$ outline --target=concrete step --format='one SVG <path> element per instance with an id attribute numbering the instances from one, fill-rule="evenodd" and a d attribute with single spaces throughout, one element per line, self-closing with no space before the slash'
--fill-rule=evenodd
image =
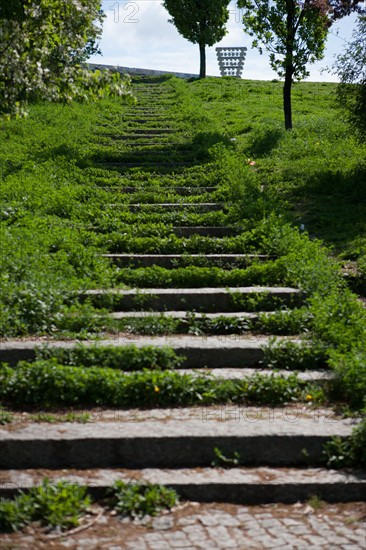
<path id="1" fill-rule="evenodd" d="M 137 139 L 133 141 L 129 141 L 122 144 L 126 147 L 130 147 L 134 149 L 138 148 L 145 152 L 145 153 L 150 151 L 150 149 L 144 149 L 147 148 L 157 147 L 164 148 L 168 148 L 169 146 L 169 151 L 173 150 L 173 151 L 177 149 L 180 145 L 179 143 L 173 143 L 169 140 L 163 141 L 144 141 Z M 98 143 L 101 147 L 105 147 L 110 145 L 110 141 L 106 141 L 102 143 Z M 110 138 L 114 142 L 120 139 Z M 126 151 L 126 149 L 123 150 Z"/>
<path id="2" fill-rule="evenodd" d="M 170 269 L 181 266 L 194 265 L 209 265 L 225 267 L 244 267 L 249 265 L 255 261 L 263 261 L 268 259 L 268 256 L 264 255 L 238 254 L 148 254 L 102 254 L 103 257 L 112 260 L 114 264 L 120 267 L 150 267 L 154 265 Z"/>
<path id="3" fill-rule="evenodd" d="M 128 115 L 132 113 L 140 112 L 147 113 L 153 113 L 166 114 L 164 110 L 160 109 L 160 110 L 149 107 L 144 105 L 138 104 L 134 106 L 130 109 L 125 111 L 125 114 Z"/>
<path id="4" fill-rule="evenodd" d="M 165 312 L 157 311 L 119 311 L 110 313 L 110 316 L 115 319 L 142 318 L 154 316 L 161 318 L 170 318 L 186 320 L 190 314 L 186 311 L 163 311 Z M 257 319 L 261 315 L 265 314 L 270 315 L 275 312 L 239 312 L 223 313 L 217 312 L 215 313 L 194 313 L 194 319 L 200 319 L 204 318 L 211 319 L 216 319 L 223 316 L 238 319 L 246 319 L 250 320 Z"/>
<path id="5" fill-rule="evenodd" d="M 144 149 L 138 150 L 134 149 L 130 150 L 125 149 L 120 151 L 119 154 L 122 159 L 127 158 L 134 160 L 137 157 L 140 161 L 140 156 L 143 160 L 147 157 L 158 157 L 169 158 L 173 156 L 177 156 L 181 157 L 186 156 L 191 156 L 195 153 L 190 149 L 180 149 L 180 150 L 163 145 L 162 149 L 156 148 Z M 101 146 L 104 147 L 109 145 L 107 143 Z M 148 146 L 151 147 L 151 145 Z"/>
<path id="6" fill-rule="evenodd" d="M 180 227 L 173 227 L 174 234 L 180 237 L 189 237 L 193 235 L 209 236 L 215 238 L 226 237 L 238 235 L 241 231 L 240 228 L 235 228 L 220 226 L 182 226 Z"/>
<path id="7" fill-rule="evenodd" d="M 112 208 L 126 209 L 127 207 L 130 211 L 135 212 L 146 209 L 164 209 L 165 211 L 178 210 L 190 210 L 202 212 L 206 212 L 219 211 L 225 208 L 225 203 L 187 203 L 179 202 L 177 203 L 160 203 L 128 204 L 119 203 L 109 204 L 105 206 Z M 156 163 L 155 167 L 158 165 Z"/>
<path id="8" fill-rule="evenodd" d="M 155 129 L 144 130 L 138 129 L 130 130 L 128 132 L 126 128 L 124 134 L 109 133 L 105 132 L 100 136 L 110 138 L 114 140 L 133 140 L 133 142 L 137 142 L 140 140 L 146 140 L 153 141 L 159 139 L 165 138 L 167 141 L 162 144 L 170 143 L 170 138 L 171 134 L 175 133 L 175 130 L 167 128 L 159 130 Z"/>
<path id="9" fill-rule="evenodd" d="M 160 187 L 142 186 L 138 187 L 130 186 L 124 187 L 104 187 L 104 189 L 109 190 L 114 192 L 118 192 L 126 194 L 133 194 L 143 192 L 152 193 L 159 193 L 174 194 L 182 196 L 196 195 L 200 195 L 208 193 L 213 193 L 217 191 L 217 187 L 188 187 L 178 186 Z"/>
<path id="10" fill-rule="evenodd" d="M 271 311 L 274 305 L 294 306 L 303 304 L 305 296 L 299 289 L 287 287 L 275 287 L 251 286 L 251 287 L 213 288 L 197 288 L 139 289 L 88 290 L 80 295 L 81 299 L 90 298 L 94 304 L 106 305 L 112 302 L 114 311 L 127 310 L 144 310 L 149 309 L 158 311 L 185 310 L 193 310 L 210 313 L 223 312 L 238 312 L 249 309 L 242 303 L 254 298 L 263 299 L 258 308 Z"/>
<path id="11" fill-rule="evenodd" d="M 164 141 L 143 141 L 139 140 L 129 141 L 124 141 L 119 144 L 117 149 L 116 143 L 122 140 L 112 138 L 108 138 L 103 141 L 99 139 L 98 143 L 95 144 L 103 151 L 104 149 L 113 147 L 114 151 L 118 151 L 120 155 L 127 155 L 127 154 L 136 156 L 138 155 L 159 154 L 174 154 L 182 152 L 183 154 L 188 152 L 192 153 L 191 149 L 179 149 L 182 145 L 179 143 L 172 143 L 168 140 Z"/>
<path id="12" fill-rule="evenodd" d="M 172 105 L 176 100 L 176 95 L 171 94 L 167 94 L 163 92 L 137 90 L 137 97 L 140 101 L 142 100 L 148 103 L 151 107 L 156 106 L 161 106 L 163 100 L 169 101 Z"/>
<path id="13" fill-rule="evenodd" d="M 131 113 L 141 112 L 145 113 L 154 113 L 165 114 L 165 112 L 164 110 L 160 110 L 154 109 L 153 108 L 142 105 L 134 105 L 132 109 L 126 112 L 127 115 Z"/>
<path id="14" fill-rule="evenodd" d="M 168 127 L 164 127 L 166 128 L 152 128 L 146 129 L 148 128 L 139 129 L 137 128 L 129 131 L 124 134 L 129 140 L 132 136 L 137 136 L 142 138 L 159 135 L 166 135 L 174 133 L 176 133 L 176 130 Z"/>
<path id="15" fill-rule="evenodd" d="M 279 502 L 288 504 L 307 500 L 317 494 L 327 502 L 349 502 L 363 501 L 366 489 L 366 475 L 360 472 L 352 471 L 345 472 L 318 468 L 272 468 L 268 467 L 248 468 L 242 467 L 229 469 L 215 468 L 185 469 L 166 469 L 162 470 L 150 468 L 138 470 L 114 469 L 94 469 L 66 471 L 62 470 L 5 470 L 0 473 L 0 496 L 4 498 L 13 498 L 19 489 L 26 491 L 41 484 L 43 476 L 52 481 L 62 480 L 88 487 L 88 492 L 95 498 L 104 498 L 109 488 L 118 480 L 127 481 L 136 480 L 164 485 L 176 490 L 182 499 L 195 502 L 221 502 L 253 505 Z"/>
<path id="16" fill-rule="evenodd" d="M 190 167 L 194 165 L 194 162 L 178 162 L 174 161 L 170 162 L 148 161 L 143 161 L 137 162 L 95 162 L 94 166 L 108 169 L 113 168 L 129 168 L 154 169 L 163 168 L 186 167 Z"/>
<path id="17" fill-rule="evenodd" d="M 344 438 L 349 436 L 355 424 L 349 419 L 336 418 L 330 410 L 321 415 L 318 410 L 315 418 L 311 410 L 296 411 L 284 409 L 265 409 L 252 418 L 253 409 L 241 409 L 232 405 L 224 407 L 204 408 L 197 414 L 191 414 L 190 409 L 166 409 L 155 415 L 153 411 L 120 411 L 127 416 L 131 412 L 130 421 L 98 421 L 87 424 L 68 423 L 48 424 L 32 424 L 2 428 L 0 432 L 0 469 L 51 468 L 193 468 L 210 466 L 215 457 L 214 448 L 219 448 L 225 456 L 232 457 L 235 452 L 239 453 L 241 466 L 278 466 L 297 467 L 323 464 L 323 444 L 334 436 Z M 326 422 L 331 418 L 334 422 Z"/>
<path id="18" fill-rule="evenodd" d="M 114 150 L 110 153 L 108 150 L 103 154 L 103 149 L 111 146 L 107 144 L 104 146 L 98 146 L 98 153 L 94 155 L 94 160 L 97 162 L 120 164 L 136 162 L 146 163 L 149 162 L 181 162 L 191 160 L 193 156 L 192 151 L 188 150 L 176 151 L 169 150 L 168 148 L 153 148 L 145 150 L 141 149 L 136 150 L 131 148 L 129 149 L 125 148 L 122 150 Z"/>
<path id="19" fill-rule="evenodd" d="M 168 123 L 174 122 L 171 118 L 154 116 L 153 117 L 145 116 L 147 115 L 132 117 L 134 116 L 129 115 L 124 121 L 125 122 L 127 126 L 131 124 L 141 124 L 150 123 L 155 121 L 159 123 Z"/>
<path id="20" fill-rule="evenodd" d="M 227 380 L 241 380 L 258 374 L 266 376 L 282 377 L 287 378 L 294 373 L 290 371 L 281 369 L 274 371 L 269 369 L 251 368 L 228 368 L 222 367 L 220 368 L 211 368 L 189 369 L 183 368 L 178 370 L 180 374 L 186 374 L 199 377 L 206 376 L 211 378 Z M 328 370 L 310 370 L 312 371 L 300 372 L 297 373 L 299 379 L 306 382 L 318 384 L 330 381 L 334 379 L 334 373 Z"/>
<path id="21" fill-rule="evenodd" d="M 195 368 L 208 367 L 212 368 L 257 366 L 264 357 L 263 348 L 269 345 L 270 338 L 265 336 L 232 335 L 212 336 L 171 335 L 161 336 L 135 336 L 122 334 L 119 338 L 117 334 L 113 339 L 93 340 L 83 341 L 83 345 L 87 347 L 96 345 L 101 346 L 123 347 L 132 344 L 140 348 L 144 346 L 171 347 L 180 356 L 185 357 L 181 366 L 187 368 Z M 2 343 L 0 349 L 0 362 L 6 362 L 13 366 L 20 361 L 33 361 L 36 357 L 36 350 L 45 343 L 48 349 L 74 349 L 79 342 L 69 341 L 31 341 L 9 340 Z M 278 337 L 278 341 L 289 340 L 301 345 L 301 340 L 292 337 Z"/>
<path id="22" fill-rule="evenodd" d="M 172 120 L 172 118 L 171 117 L 167 117 L 166 113 L 163 111 L 159 113 L 158 111 L 154 110 L 146 110 L 146 108 L 145 108 L 138 110 L 138 109 L 135 111 L 131 111 L 124 113 L 124 122 L 128 122 L 129 119 L 141 118 L 141 116 L 149 118 L 160 119 L 162 118 L 166 120 Z"/>

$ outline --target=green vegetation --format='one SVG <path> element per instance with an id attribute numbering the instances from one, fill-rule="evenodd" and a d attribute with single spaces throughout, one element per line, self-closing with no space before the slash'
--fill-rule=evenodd
<path id="1" fill-rule="evenodd" d="M 22 362 L 14 369 L 3 365 L 0 369 L 0 399 L 5 403 L 10 403 L 17 406 L 40 405 L 47 407 L 61 405 L 115 406 L 125 408 L 158 406 L 186 406 L 196 404 L 208 404 L 233 402 L 278 405 L 300 399 L 306 400 L 305 395 L 318 393 L 317 389 L 313 391 L 310 386 L 297 378 L 296 374 L 292 374 L 287 377 L 280 376 L 275 372 L 270 375 L 257 374 L 240 380 L 225 380 L 197 374 L 182 374 L 170 370 L 146 369 L 142 371 L 127 373 L 105 367 L 65 366 L 54 360 L 29 363 Z"/>
<path id="2" fill-rule="evenodd" d="M 326 505 L 325 501 L 321 500 L 320 496 L 318 495 L 312 495 L 307 501 L 307 505 L 312 507 L 315 511 L 323 509 Z"/>
<path id="3" fill-rule="evenodd" d="M 352 35 L 352 41 L 348 42 L 346 49 L 343 53 L 337 56 L 334 68 L 339 77 L 341 82 L 337 89 L 337 95 L 339 104 L 346 114 L 347 119 L 362 141 L 366 135 L 366 36 L 366 15 L 364 13 L 358 17 L 357 24 Z"/>
<path id="4" fill-rule="evenodd" d="M 292 129 L 292 122 L 291 89 L 294 80 L 300 80 L 309 74 L 305 65 L 322 59 L 330 23 L 329 12 L 329 5 L 315 2 L 298 2 L 294 0 L 279 1 L 274 4 L 270 4 L 265 0 L 238 0 L 238 7 L 243 9 L 243 18 L 244 30 L 251 36 L 255 36 L 251 47 L 257 47 L 262 54 L 264 46 L 269 53 L 270 66 L 280 77 L 284 77 L 284 85 L 283 90 L 285 125 L 286 130 Z"/>
<path id="5" fill-rule="evenodd" d="M 366 468 L 366 421 L 364 418 L 353 431 L 350 437 L 346 439 L 336 437 L 324 445 L 324 451 L 327 461 L 328 467 L 333 468 L 338 468 L 353 467 Z"/>
<path id="6" fill-rule="evenodd" d="M 1 404 L 0 406 L 0 425 L 5 425 L 12 422 L 13 417 L 11 413 L 5 409 Z"/>
<path id="7" fill-rule="evenodd" d="M 91 501 L 90 497 L 86 493 L 86 489 L 77 484 L 60 481 L 52 484 L 48 479 L 44 479 L 39 487 L 32 488 L 26 493 L 22 492 L 13 500 L 7 500 L 5 499 L 0 501 L 0 531 L 14 531 L 22 528 L 35 521 L 40 521 L 42 525 L 53 527 L 57 526 L 63 529 L 77 526 L 81 515 L 85 513 L 86 508 L 90 505 Z"/>
<path id="8" fill-rule="evenodd" d="M 230 0 L 202 0 L 198 3 L 188 0 L 164 0 L 164 6 L 168 11 L 172 18 L 171 22 L 175 25 L 180 34 L 191 42 L 199 45 L 200 53 L 200 78 L 206 77 L 206 56 L 205 49 L 206 45 L 212 46 L 223 38 L 227 32 L 225 27 L 229 17 L 228 5 Z"/>
<path id="9" fill-rule="evenodd" d="M 118 282 L 128 286 L 147 288 L 165 288 L 169 287 L 186 288 L 198 288 L 203 286 L 222 287 L 227 287 L 248 286 L 252 284 L 279 284 L 283 278 L 284 270 L 282 262 L 255 263 L 245 269 L 225 269 L 217 267 L 204 267 L 210 262 L 203 257 L 194 261 L 187 255 L 182 261 L 176 264 L 186 263 L 187 267 L 177 267 L 173 270 L 156 266 L 145 268 L 121 268 L 118 273 L 117 278 Z M 242 263 L 248 263 L 245 258 Z M 225 260 L 222 261 L 225 267 Z"/>
<path id="10" fill-rule="evenodd" d="M 111 491 L 113 495 L 111 502 L 112 507 L 122 516 L 141 517 L 146 515 L 155 516 L 165 510 L 173 508 L 178 502 L 178 496 L 175 491 L 166 487 L 160 485 L 147 483 L 116 481 Z"/>
<path id="11" fill-rule="evenodd" d="M 240 463 L 240 455 L 238 452 L 234 452 L 233 457 L 231 458 L 226 456 L 220 448 L 216 447 L 214 449 L 215 458 L 212 462 L 212 467 L 216 467 L 227 468 L 238 466 Z"/>
<path id="12" fill-rule="evenodd" d="M 6 119 L 27 115 L 27 102 L 37 99 L 66 102 L 113 96 L 127 96 L 129 79 L 123 77 L 119 74 L 99 71 L 93 72 L 86 69 L 84 64 L 91 54 L 99 53 L 98 42 L 102 32 L 101 25 L 103 18 L 100 0 L 47 0 L 29 1 L 13 0 L 0 7 L 0 117 Z"/>
<path id="13" fill-rule="evenodd" d="M 215 254 L 219 253 L 236 254 L 241 254 L 253 252 L 263 252 L 259 242 L 256 247 L 251 232 L 233 237 L 214 238 L 197 235 L 187 238 L 181 238 L 174 235 L 160 238 L 152 237 L 133 237 L 121 235 L 118 233 L 111 233 L 99 239 L 101 247 L 108 245 L 108 250 L 112 253 L 127 253 L 134 252 L 138 254 L 177 254 L 184 253 L 188 255 L 193 253 L 200 254 Z"/>
<path id="14" fill-rule="evenodd" d="M 87 493 L 87 488 L 75 483 L 71 483 L 64 481 L 52 482 L 45 478 L 40 486 L 31 489 L 27 492 L 22 491 L 13 499 L 1 499 L 0 504 L 0 532 L 9 532 L 19 530 L 33 522 L 39 521 L 41 525 L 50 528 L 58 527 L 64 530 L 77 526 L 81 516 L 86 514 L 88 508 L 93 501 Z M 107 508 L 111 508 L 123 516 L 142 517 L 147 514 L 154 516 L 165 510 L 169 510 L 178 503 L 178 497 L 175 491 L 160 485 L 143 482 L 128 482 L 116 481 L 109 491 L 109 496 L 106 500 L 101 502 Z"/>
<path id="15" fill-rule="evenodd" d="M 220 148 L 216 150 L 223 177 L 232 190 L 234 197 L 240 197 L 240 207 L 235 218 L 245 226 L 254 226 L 274 212 L 297 227 L 303 226 L 312 238 L 318 237 L 345 260 L 356 260 L 365 254 L 366 246 L 364 221 L 366 217 L 365 196 L 365 144 L 358 144 L 334 106 L 335 85 L 323 83 L 298 83 L 294 85 L 293 107 L 299 122 L 292 132 L 284 132 L 281 123 L 281 111 L 282 91 L 280 82 L 235 81 L 228 79 L 191 83 L 191 90 L 203 104 L 205 115 L 221 123 L 223 132 L 236 140 L 231 148 Z M 255 165 L 248 164 L 249 158 Z"/>
<path id="16" fill-rule="evenodd" d="M 146 369 L 173 369 L 179 366 L 183 362 L 183 357 L 178 357 L 174 351 L 168 347 L 164 347 L 144 346 L 139 348 L 132 344 L 119 347 L 98 345 L 86 347 L 81 345 L 71 349 L 43 348 L 39 348 L 37 352 L 37 359 L 42 360 L 55 359 L 61 364 L 71 366 L 76 366 L 81 365 L 85 367 L 97 366 L 103 368 L 117 369 L 127 371 L 134 371 Z"/>
<path id="17" fill-rule="evenodd" d="M 163 334 L 185 333 L 194 335 L 209 334 L 233 334 L 238 335 L 250 332 L 254 332 L 281 335 L 296 335 L 307 327 L 307 313 L 305 309 L 281 310 L 274 313 L 260 313 L 258 318 L 234 317 L 228 314 L 213 318 L 209 318 L 206 314 L 199 315 L 187 312 L 186 318 L 178 319 L 165 314 L 153 315 L 146 314 L 141 317 L 126 317 L 115 321 L 114 330 L 136 334 L 156 335 Z"/>
<path id="18" fill-rule="evenodd" d="M 300 346 L 290 341 L 288 342 L 277 342 L 275 341 L 264 350 L 264 356 L 263 365 L 274 369 L 279 368 L 285 368 L 291 370 L 298 370 L 302 371 L 322 368 L 326 365 L 327 355 L 325 346 L 321 347 L 315 343 Z"/>
<path id="19" fill-rule="evenodd" d="M 0 237 L 5 252 L 1 257 L 1 282 L 0 311 L 2 337 L 46 334 L 59 337 L 88 338 L 121 331 L 137 334 L 238 334 L 248 331 L 299 335 L 307 341 L 305 346 L 276 345 L 266 351 L 266 364 L 273 368 L 311 368 L 324 365 L 333 369 L 337 380 L 325 390 L 326 397 L 362 411 L 365 406 L 366 311 L 347 285 L 361 293 L 366 279 L 366 209 L 365 202 L 366 146 L 356 141 L 334 105 L 334 84 L 297 83 L 293 89 L 293 106 L 297 119 L 296 129 L 287 133 L 282 127 L 282 91 L 280 82 L 242 81 L 228 78 L 186 82 L 166 77 L 158 81 L 162 91 L 158 106 L 165 110 L 173 134 L 157 134 L 146 147 L 148 155 L 131 147 L 127 138 L 137 132 L 159 131 L 159 122 L 121 123 L 129 108 L 117 101 L 103 100 L 89 106 L 32 104 L 28 120 L 13 120 L 1 127 L 0 169 L 1 177 Z M 35 364 L 3 369 L 4 387 L 1 399 L 20 404 L 22 399 L 52 405 L 56 380 L 65 391 L 56 393 L 61 403 L 135 403 L 143 406 L 188 403 L 223 401 L 235 398 L 274 403 L 302 398 L 303 385 L 257 379 L 257 395 L 248 381 L 215 383 L 155 369 L 177 368 L 179 361 L 170 350 L 138 350 L 126 347 L 124 351 L 100 350 L 68 352 L 68 356 L 41 355 Z M 137 287 L 163 288 L 213 286 L 234 287 L 259 284 L 291 285 L 303 289 L 303 302 L 290 312 L 280 304 L 268 304 L 268 297 L 255 293 L 244 301 L 232 291 L 232 301 L 247 311 L 263 311 L 275 307 L 276 312 L 251 321 L 231 318 L 229 313 L 218 319 L 196 318 L 193 311 L 182 321 L 165 316 L 115 320 L 107 314 L 118 306 L 118 299 L 83 301 L 79 294 L 90 288 Z M 123 253 L 184 253 L 183 263 L 174 269 L 118 267 L 101 254 L 117 251 Z M 214 199 L 225 204 L 225 209 L 215 212 L 155 209 L 161 201 L 196 203 L 209 200 L 207 193 L 197 191 L 180 196 L 173 191 L 175 187 L 217 186 Z M 210 252 L 269 253 L 268 261 L 250 260 L 233 268 L 192 262 L 188 255 Z M 236 236 L 211 239 L 203 236 L 181 237 L 172 234 L 173 227 L 193 226 L 230 226 L 239 230 Z M 134 309 L 149 309 L 149 303 L 139 296 Z M 130 204 L 149 203 L 145 208 L 131 213 Z M 352 262 L 351 276 L 343 277 L 342 268 Z M 138 193 L 122 194 L 125 187 L 138 188 Z M 152 158 L 160 162 L 151 168 Z"/>

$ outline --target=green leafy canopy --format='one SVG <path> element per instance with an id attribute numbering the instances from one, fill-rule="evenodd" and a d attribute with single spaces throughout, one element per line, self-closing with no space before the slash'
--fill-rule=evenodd
<path id="1" fill-rule="evenodd" d="M 25 116 L 27 102 L 40 99 L 55 101 L 64 101 L 92 99 L 110 95 L 119 96 L 128 96 L 128 80 L 123 78 L 118 74 L 95 72 L 88 71 L 83 64 L 90 54 L 98 51 L 97 42 L 101 34 L 101 24 L 103 19 L 100 0 L 40 0 L 36 2 L 32 0 L 15 0 L 8 5 L 0 7 L 0 117 Z"/>
<path id="2" fill-rule="evenodd" d="M 212 46 L 223 38 L 227 32 L 225 26 L 229 18 L 229 13 L 228 8 L 229 0 L 164 0 L 163 4 L 171 16 L 170 22 L 174 24 L 180 34 L 190 42 L 199 44 L 200 50 L 200 77 L 206 77 L 206 65 L 205 46 Z"/>
<path id="3" fill-rule="evenodd" d="M 224 37 L 226 33 L 225 26 L 229 18 L 228 6 L 229 0 L 164 0 L 163 4 L 173 19 L 169 20 L 175 25 L 180 34 L 193 43 L 203 43 L 209 46 L 213 45 Z"/>
<path id="4" fill-rule="evenodd" d="M 352 40 L 348 43 L 344 52 L 337 56 L 334 67 L 334 71 L 340 79 L 340 84 L 337 90 L 337 97 L 339 105 L 345 110 L 348 122 L 352 125 L 361 141 L 365 140 L 366 132 L 366 15 L 360 15 L 352 35 Z"/>
<path id="5" fill-rule="evenodd" d="M 273 2 L 266 0 L 238 0 L 238 7 L 243 9 L 243 20 L 244 30 L 254 38 L 252 46 L 258 48 L 261 54 L 264 48 L 269 52 L 271 66 L 281 77 L 285 76 L 286 68 L 291 65 L 292 77 L 299 80 L 309 75 L 305 65 L 321 59 L 323 56 L 329 23 L 326 8 L 320 8 L 318 4 L 307 1 L 303 2 L 296 2 L 292 0 L 280 0 Z"/>

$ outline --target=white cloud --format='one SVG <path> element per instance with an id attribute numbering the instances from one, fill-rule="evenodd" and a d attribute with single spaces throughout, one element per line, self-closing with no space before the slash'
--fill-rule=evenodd
<path id="1" fill-rule="evenodd" d="M 107 16 L 104 22 L 101 46 L 103 57 L 95 56 L 89 61 L 94 62 L 130 67 L 192 73 L 197 74 L 199 69 L 199 57 L 198 46 L 189 42 L 180 35 L 172 24 L 168 23 L 169 15 L 162 5 L 161 0 L 130 0 L 118 1 L 108 0 L 103 2 L 103 9 Z M 270 80 L 278 76 L 271 69 L 266 55 L 261 56 L 256 50 L 251 49 L 251 38 L 243 32 L 240 10 L 236 7 L 236 2 L 231 2 L 227 34 L 222 41 L 211 48 L 207 48 L 207 74 L 217 76 L 219 72 L 215 49 L 218 46 L 244 46 L 248 49 L 242 78 Z M 310 67 L 310 80 L 325 81 L 336 80 L 329 72 L 322 74 L 321 69 L 332 64 L 334 54 L 340 52 L 346 40 L 350 38 L 355 16 L 344 19 L 333 28 L 329 36 L 325 59 Z M 340 36 L 335 36 L 337 28 Z"/>

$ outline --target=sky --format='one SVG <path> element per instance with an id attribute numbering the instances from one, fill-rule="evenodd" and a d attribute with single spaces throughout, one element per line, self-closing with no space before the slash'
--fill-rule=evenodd
<path id="1" fill-rule="evenodd" d="M 126 0 L 120 1 L 108 0 L 101 3 L 106 16 L 103 26 L 103 33 L 101 43 L 102 56 L 92 56 L 90 63 L 100 63 L 125 67 L 150 69 L 197 74 L 199 70 L 199 52 L 197 44 L 192 44 L 179 34 L 173 24 L 168 22 L 169 15 L 162 5 L 161 0 Z M 207 49 L 207 75 L 220 76 L 215 48 L 219 46 L 247 47 L 246 58 L 242 78 L 249 79 L 270 80 L 278 76 L 271 70 L 267 56 L 251 48 L 251 38 L 244 33 L 241 21 L 241 11 L 236 7 L 236 2 L 232 1 L 229 6 L 230 16 L 227 26 L 228 33 L 222 41 Z M 352 15 L 341 20 L 331 27 L 324 59 L 307 67 L 310 71 L 309 81 L 337 81 L 337 77 L 325 69 L 334 63 L 334 56 L 341 53 L 351 37 L 355 24 L 356 17 Z"/>

